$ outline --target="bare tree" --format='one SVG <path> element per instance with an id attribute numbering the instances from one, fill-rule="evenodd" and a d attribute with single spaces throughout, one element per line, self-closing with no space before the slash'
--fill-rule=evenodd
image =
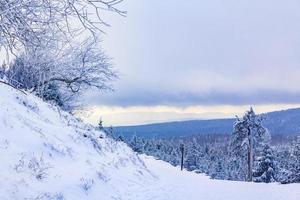
<path id="1" fill-rule="evenodd" d="M 117 73 L 113 69 L 111 59 L 102 51 L 99 41 L 93 38 L 89 38 L 78 44 L 69 45 L 63 48 L 57 48 L 56 43 L 54 44 L 49 43 L 37 47 L 33 46 L 16 58 L 7 71 L 6 75 L 10 83 L 16 87 L 28 90 L 47 100 L 55 101 L 58 105 L 67 110 L 73 109 L 77 99 L 81 94 L 87 90 L 94 88 L 99 91 L 108 90 L 112 90 L 113 88 L 111 82 L 117 78 Z"/>
<path id="2" fill-rule="evenodd" d="M 61 31 L 66 37 L 74 34 L 78 34 L 84 30 L 88 30 L 94 35 L 101 30 L 101 25 L 108 25 L 101 19 L 101 11 L 105 10 L 115 12 L 121 15 L 125 15 L 127 13 L 118 9 L 116 6 L 124 0 L 45 0 L 0 0 L 0 46 L 12 52 L 26 46 L 29 43 L 37 45 L 48 30 L 52 28 Z"/>
<path id="3" fill-rule="evenodd" d="M 112 68 L 110 58 L 106 56 L 99 46 L 97 40 L 91 39 L 87 39 L 82 43 L 77 46 L 77 48 L 69 48 L 62 56 L 62 61 L 59 68 L 57 70 L 56 75 L 52 77 L 45 82 L 58 81 L 64 83 L 71 92 L 76 93 L 86 89 L 92 87 L 102 90 L 112 90 L 112 85 L 108 84 L 117 77 L 116 72 Z"/>
<path id="4" fill-rule="evenodd" d="M 8 52 L 15 54 L 15 58 L 8 68 L 1 70 L 1 78 L 4 72 L 10 84 L 15 87 L 25 89 L 33 92 L 46 100 L 53 100 L 65 109 L 70 109 L 71 102 L 79 96 L 84 91 L 91 88 L 96 88 L 100 90 L 112 90 L 111 81 L 118 77 L 112 67 L 111 61 L 102 50 L 97 39 L 97 34 L 103 32 L 101 27 L 109 25 L 101 19 L 102 11 L 109 11 L 124 15 L 127 13 L 116 8 L 123 0 L 16 0 L 2 0 L 0 3 L 0 49 L 3 48 Z M 73 41 L 82 40 L 83 35 L 88 38 L 79 44 Z"/>
<path id="5" fill-rule="evenodd" d="M 124 15 L 127 13 L 116 8 L 123 0 L 15 0 L 2 0 L 0 3 L 0 48 L 5 48 L 7 52 L 15 53 L 15 58 L 8 68 L 2 69 L 0 75 L 2 78 L 4 73 L 10 85 L 33 92 L 45 100 L 55 101 L 59 106 L 69 110 L 73 108 L 72 103 L 81 95 L 83 91 L 93 88 L 100 90 L 112 90 L 111 82 L 118 77 L 112 67 L 111 60 L 102 50 L 97 39 L 97 35 L 102 32 L 102 27 L 109 25 L 101 19 L 101 11 L 109 11 Z M 73 42 L 78 40 L 82 41 L 83 35 L 86 39 L 81 43 Z"/>

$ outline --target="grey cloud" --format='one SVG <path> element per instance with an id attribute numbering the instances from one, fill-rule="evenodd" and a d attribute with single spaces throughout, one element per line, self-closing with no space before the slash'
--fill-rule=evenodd
<path id="1" fill-rule="evenodd" d="M 300 93 L 295 93 L 283 91 L 270 90 L 248 91 L 241 92 L 235 93 L 228 91 L 221 92 L 215 91 L 207 93 L 198 93 L 184 92 L 176 94 L 169 94 L 166 92 L 149 92 L 145 91 L 141 91 L 127 92 L 126 94 L 118 95 L 117 93 L 108 95 L 98 96 L 89 96 L 87 101 L 91 104 L 96 105 L 123 106 L 146 106 L 165 105 L 180 106 L 209 105 L 247 105 L 270 104 L 300 104 Z"/>
<path id="2" fill-rule="evenodd" d="M 300 69 L 300 22 L 300 2 L 296 0 L 254 0 L 248 1 L 224 0 L 212 0 L 208 1 L 200 0 L 182 1 L 166 0 L 162 1 L 134 0 L 126 0 L 127 18 L 114 17 L 107 19 L 112 26 L 104 38 L 104 47 L 113 58 L 117 68 L 122 75 L 116 85 L 116 92 L 111 94 L 96 95 L 87 95 L 87 102 L 93 104 L 99 104 L 127 106 L 144 105 L 197 105 L 228 104 L 232 105 L 282 103 L 300 103 L 300 89 L 299 85 Z"/>

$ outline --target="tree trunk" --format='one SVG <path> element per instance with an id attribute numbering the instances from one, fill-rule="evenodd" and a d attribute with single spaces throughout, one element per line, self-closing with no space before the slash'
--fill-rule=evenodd
<path id="1" fill-rule="evenodd" d="M 250 174 L 249 179 L 249 181 L 252 182 L 253 180 L 253 142 L 251 137 L 250 139 L 250 169 L 249 176 Z"/>
<path id="2" fill-rule="evenodd" d="M 247 151 L 248 149 L 247 156 L 247 164 L 248 168 L 247 181 L 252 182 L 253 161 L 253 144 L 252 140 L 251 129 L 248 129 L 249 133 L 248 131 L 248 147 Z"/>
<path id="3" fill-rule="evenodd" d="M 247 165 L 248 169 L 247 172 L 248 170 L 247 175 L 247 181 L 252 182 L 252 171 L 253 171 L 252 167 L 253 159 L 252 147 L 253 146 L 249 145 L 247 155 Z M 250 143 L 250 140 L 249 141 Z"/>

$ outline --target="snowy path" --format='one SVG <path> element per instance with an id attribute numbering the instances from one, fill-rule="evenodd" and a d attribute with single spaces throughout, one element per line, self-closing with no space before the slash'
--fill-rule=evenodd
<path id="1" fill-rule="evenodd" d="M 158 193 L 163 191 L 156 191 L 157 188 L 164 189 L 162 196 L 156 199 L 173 200 L 245 200 L 300 200 L 300 184 L 296 184 L 282 185 L 274 183 L 271 184 L 257 183 L 237 182 L 231 181 L 211 180 L 206 176 L 185 171 L 181 172 L 179 168 L 173 167 L 167 163 L 155 159 L 151 157 L 141 156 L 147 167 L 154 175 L 158 177 L 157 184 L 152 186 L 151 193 Z"/>

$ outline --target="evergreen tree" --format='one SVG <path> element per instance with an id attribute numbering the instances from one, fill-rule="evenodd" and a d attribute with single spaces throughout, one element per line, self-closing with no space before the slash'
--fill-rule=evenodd
<path id="1" fill-rule="evenodd" d="M 5 64 L 4 62 L 0 67 L 0 80 L 3 79 L 4 79 L 6 69 Z"/>
<path id="2" fill-rule="evenodd" d="M 117 137 L 117 141 L 121 141 L 124 142 L 125 141 L 124 136 L 120 135 Z"/>
<path id="3" fill-rule="evenodd" d="M 234 130 L 232 135 L 231 144 L 232 150 L 237 152 L 246 151 L 247 161 L 247 181 L 252 181 L 253 165 L 253 161 L 255 149 L 257 147 L 264 141 L 268 141 L 270 138 L 270 136 L 266 128 L 263 127 L 262 122 L 263 121 L 261 117 L 256 115 L 252 108 L 250 108 L 250 110 L 246 112 L 243 118 L 237 118 L 237 119 L 234 125 Z"/>
<path id="4" fill-rule="evenodd" d="M 100 118 L 98 125 L 99 130 L 104 131 L 103 122 L 102 118 Z"/>
<path id="5" fill-rule="evenodd" d="M 195 139 L 193 139 L 191 143 L 192 144 L 189 144 L 186 148 L 187 154 L 185 162 L 185 167 L 188 169 L 193 171 L 193 170 L 197 169 L 199 154 L 198 152 L 197 143 Z"/>
<path id="6" fill-rule="evenodd" d="M 265 144 L 262 151 L 260 156 L 258 157 L 257 158 L 257 166 L 253 174 L 255 183 L 256 182 L 263 182 L 268 183 L 273 182 L 276 180 L 275 177 L 275 163 L 273 154 L 272 150 L 268 144 Z"/>
<path id="7" fill-rule="evenodd" d="M 290 173 L 284 181 L 281 182 L 284 183 L 300 183 L 300 135 L 299 137 L 298 135 L 297 140 L 292 147 L 292 166 L 291 166 L 292 168 Z"/>
<path id="8" fill-rule="evenodd" d="M 135 135 L 134 134 L 131 140 L 130 139 L 129 145 L 134 151 L 139 153 L 143 153 L 143 149 L 144 150 L 143 148 L 144 144 L 143 145 L 143 140 L 139 138 Z"/>
<path id="9" fill-rule="evenodd" d="M 114 129 L 111 125 L 109 128 L 105 129 L 105 132 L 107 136 L 113 139 L 115 139 Z"/>

